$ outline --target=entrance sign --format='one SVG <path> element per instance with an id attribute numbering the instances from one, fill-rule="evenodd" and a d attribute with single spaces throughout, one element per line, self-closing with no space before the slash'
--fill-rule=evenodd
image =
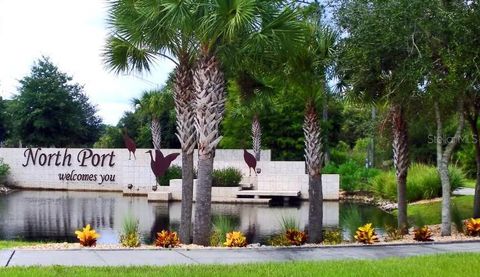
<path id="1" fill-rule="evenodd" d="M 156 185 L 156 179 L 152 167 L 151 155 L 147 152 L 152 149 L 136 149 L 136 160 L 127 148 L 113 149 L 87 148 L 43 148 L 0 148 L 0 158 L 10 166 L 10 173 L 7 180 L 9 184 L 22 188 L 39 189 L 77 190 L 96 191 L 116 191 L 147 192 L 152 191 L 152 187 Z M 229 150 L 217 149 L 215 160 L 217 166 L 234 166 L 241 169 L 245 168 L 242 150 Z M 180 166 L 182 158 L 178 157 L 179 149 L 162 149 L 162 162 L 154 166 L 160 172 L 164 172 L 169 164 Z M 265 149 L 262 153 L 262 161 L 270 161 L 270 151 Z M 195 150 L 194 158 L 195 165 L 197 154 Z"/>
<path id="2" fill-rule="evenodd" d="M 37 149 L 27 148 L 24 153 L 25 161 L 22 165 L 23 167 L 34 166 L 38 165 L 42 167 L 72 167 L 72 154 L 70 153 L 68 148 L 52 152 L 47 150 L 48 152 L 42 150 L 42 148 L 35 148 Z M 86 167 L 90 166 L 95 167 L 114 167 L 115 165 L 114 159 L 116 154 L 113 150 L 109 153 L 102 154 L 96 153 L 91 149 L 82 149 L 77 153 L 75 160 L 79 167 Z M 97 182 L 100 186 L 105 182 L 115 182 L 116 174 L 81 173 L 74 169 L 70 171 L 58 173 L 58 180 L 62 181 L 83 182 Z"/>

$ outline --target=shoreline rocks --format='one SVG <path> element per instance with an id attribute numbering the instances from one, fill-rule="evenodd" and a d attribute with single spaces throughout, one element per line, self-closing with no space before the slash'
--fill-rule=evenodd
<path id="1" fill-rule="evenodd" d="M 370 193 L 365 192 L 347 193 L 345 191 L 341 191 L 339 200 L 344 201 L 360 203 L 377 206 L 377 207 L 386 212 L 390 212 L 398 208 L 398 207 L 397 203 L 389 201 L 390 200 L 380 199 L 375 197 Z"/>
<path id="2" fill-rule="evenodd" d="M 7 194 L 13 191 L 13 190 L 3 185 L 0 185 L 0 194 Z"/>

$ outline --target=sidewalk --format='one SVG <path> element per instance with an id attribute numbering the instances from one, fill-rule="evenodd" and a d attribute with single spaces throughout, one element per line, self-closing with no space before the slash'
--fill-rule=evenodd
<path id="1" fill-rule="evenodd" d="M 451 193 L 454 195 L 462 196 L 465 195 L 474 195 L 475 193 L 475 189 L 471 188 L 459 187 L 461 188 L 458 188 Z"/>
<path id="2" fill-rule="evenodd" d="M 384 245 L 312 248 L 284 248 L 222 249 L 199 249 L 187 250 L 183 249 L 161 250 L 97 250 L 93 249 L 73 250 L 6 250 L 0 251 L 0 266 L 28 266 L 39 265 L 44 266 L 53 265 L 76 266 L 125 266 L 132 265 L 139 266 L 143 265 L 158 266 L 181 264 L 222 264 L 245 263 L 294 261 L 347 259 L 378 259 L 392 257 L 402 257 L 419 255 L 464 252 L 480 252 L 480 242 L 457 242 L 455 243 L 432 243 L 404 245 Z"/>

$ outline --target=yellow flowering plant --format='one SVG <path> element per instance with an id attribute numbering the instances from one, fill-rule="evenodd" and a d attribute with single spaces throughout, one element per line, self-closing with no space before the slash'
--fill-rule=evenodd
<path id="1" fill-rule="evenodd" d="M 372 223 L 368 223 L 358 228 L 354 237 L 357 241 L 358 242 L 366 244 L 372 244 L 379 241 L 374 229 L 372 226 Z"/>
<path id="2" fill-rule="evenodd" d="M 167 248 L 171 248 L 176 247 L 180 244 L 180 241 L 176 232 L 166 231 L 168 230 L 162 230 L 161 232 L 157 233 L 157 237 L 155 241 L 155 245 L 159 247 Z"/>
<path id="3" fill-rule="evenodd" d="M 100 236 L 95 230 L 91 228 L 90 224 L 86 224 L 88 225 L 81 230 L 79 230 L 75 231 L 75 235 L 76 234 L 79 241 L 82 246 L 89 247 L 96 246 L 96 242 L 97 240 Z"/>
<path id="4" fill-rule="evenodd" d="M 469 236 L 480 236 L 480 218 L 469 218 L 471 219 L 467 219 L 464 224 L 465 224 L 465 233 Z"/>
<path id="5" fill-rule="evenodd" d="M 247 245 L 246 238 L 241 231 L 234 231 L 226 234 L 226 241 L 224 244 L 224 246 L 231 247 L 244 247 Z"/>

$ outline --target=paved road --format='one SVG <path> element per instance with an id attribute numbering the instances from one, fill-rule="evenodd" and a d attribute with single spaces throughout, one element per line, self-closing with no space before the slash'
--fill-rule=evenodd
<path id="1" fill-rule="evenodd" d="M 44 266 L 53 265 L 76 266 L 99 266 L 154 265 L 158 266 L 180 264 L 222 264 L 293 261 L 351 259 L 378 259 L 390 257 L 402 257 L 419 255 L 464 252 L 480 252 L 480 241 L 464 243 L 435 243 L 389 246 L 384 245 L 360 247 L 356 246 L 344 247 L 298 248 L 287 248 L 275 249 L 271 248 L 247 249 L 206 249 L 182 250 L 178 249 L 168 250 L 96 250 L 92 249 L 76 250 L 8 250 L 0 251 L 0 266 L 24 266 L 39 265 Z"/>

